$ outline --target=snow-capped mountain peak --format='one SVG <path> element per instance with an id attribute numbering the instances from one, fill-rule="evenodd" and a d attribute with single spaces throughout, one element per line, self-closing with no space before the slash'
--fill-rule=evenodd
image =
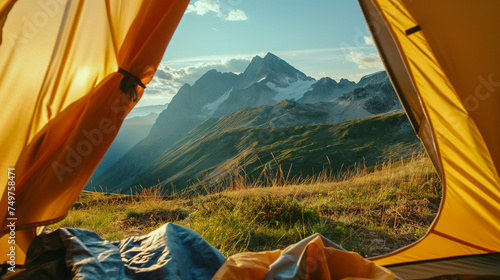
<path id="1" fill-rule="evenodd" d="M 246 69 L 241 75 L 241 81 L 240 88 L 245 88 L 250 86 L 254 83 L 264 81 L 273 83 L 276 87 L 285 87 L 298 80 L 313 80 L 313 78 L 309 77 L 272 53 L 268 53 L 264 58 L 258 56 L 254 57 Z"/>

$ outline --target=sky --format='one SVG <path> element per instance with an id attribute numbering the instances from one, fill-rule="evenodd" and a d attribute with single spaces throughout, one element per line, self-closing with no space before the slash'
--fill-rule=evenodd
<path id="1" fill-rule="evenodd" d="M 312 1 L 298 0 L 192 0 L 170 42 L 154 79 L 148 86 L 143 97 L 139 103 L 138 107 L 167 103 L 184 83 L 192 84 L 207 71 L 213 69 L 223 72 L 242 73 L 255 55 L 264 56 L 268 51 L 273 53 L 307 75 L 317 79 L 327 76 L 336 80 L 343 78 L 357 81 L 364 75 L 384 69 L 357 1 L 351 0 L 316 0 Z"/>

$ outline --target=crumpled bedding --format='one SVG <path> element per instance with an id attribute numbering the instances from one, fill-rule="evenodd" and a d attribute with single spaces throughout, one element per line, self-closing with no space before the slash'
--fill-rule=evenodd
<path id="1" fill-rule="evenodd" d="M 302 279 L 375 279 L 381 280 L 400 279 L 390 271 L 364 259 L 356 253 L 346 251 L 320 234 L 315 234 L 282 250 L 259 252 L 246 252 L 233 255 L 226 260 L 224 256 L 195 232 L 179 225 L 169 223 L 146 235 L 138 237 L 130 237 L 118 242 L 109 242 L 91 231 L 80 229 L 62 228 L 37 236 L 28 249 L 26 263 L 22 270 L 11 275 L 6 279 L 103 279 L 179 279 L 187 280 L 224 279 L 247 280 L 262 279 L 269 280 Z"/>
<path id="2" fill-rule="evenodd" d="M 109 242 L 91 231 L 71 228 L 60 228 L 49 233 L 45 233 L 37 237 L 28 248 L 26 263 L 23 269 L 11 275 L 7 279 L 105 279 L 211 279 L 225 260 L 224 256 L 195 232 L 179 225 L 169 223 L 146 235 L 138 237 L 130 237 L 118 242 Z"/>
<path id="3" fill-rule="evenodd" d="M 354 252 L 349 252 L 337 245 L 320 234 L 316 233 L 290 246 L 283 250 L 279 250 L 264 252 L 246 252 L 233 255 L 229 257 L 213 278 L 215 280 L 249 280 L 253 279 L 276 280 L 305 279 L 321 279 L 366 280 L 371 279 L 384 280 L 401 279 L 387 269 L 379 266 L 363 258 L 358 254 Z"/>

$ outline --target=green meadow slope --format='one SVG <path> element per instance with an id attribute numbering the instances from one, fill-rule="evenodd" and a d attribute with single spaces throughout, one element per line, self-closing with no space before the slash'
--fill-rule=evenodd
<path id="1" fill-rule="evenodd" d="M 427 156 L 422 154 L 410 158 L 380 164 L 372 168 L 360 168 L 336 175 L 325 173 L 314 178 L 299 178 L 295 180 L 285 180 L 283 173 L 274 174 L 270 181 L 277 183 L 267 187 L 247 181 L 244 176 L 235 178 L 231 191 L 223 186 L 204 189 L 210 194 L 201 195 L 185 192 L 176 192 L 164 197 L 159 189 L 144 189 L 140 195 L 129 195 L 83 192 L 66 219 L 49 227 L 75 227 L 93 230 L 108 240 L 119 240 L 126 237 L 145 234 L 168 222 L 173 222 L 194 230 L 226 256 L 240 252 L 282 249 L 312 234 L 318 232 L 347 249 L 357 252 L 364 256 L 373 256 L 386 253 L 414 242 L 423 236 L 431 224 L 438 210 L 441 196 L 441 184 Z"/>
<path id="2" fill-rule="evenodd" d="M 406 158 L 421 151 L 421 145 L 403 113 L 376 116 L 335 124 L 271 126 L 273 119 L 269 116 L 274 106 L 266 106 L 241 110 L 229 116 L 218 119 L 210 119 L 199 125 L 171 147 L 148 166 L 147 171 L 138 176 L 134 184 L 135 189 L 123 189 L 122 193 L 133 193 L 143 187 L 148 187 L 159 184 L 167 192 L 189 188 L 194 191 L 223 181 L 229 184 L 235 175 L 246 176 L 248 181 L 258 181 L 266 185 L 270 183 L 266 178 L 272 173 L 282 170 L 287 179 L 314 176 L 325 170 L 335 174 L 359 165 L 370 166 L 393 159 Z M 308 118 L 314 118 L 318 111 L 312 111 Z M 279 113 L 280 118 L 287 118 L 286 114 Z M 301 114 L 306 115 L 307 111 L 303 110 Z M 294 116 L 289 119 L 301 119 Z"/>

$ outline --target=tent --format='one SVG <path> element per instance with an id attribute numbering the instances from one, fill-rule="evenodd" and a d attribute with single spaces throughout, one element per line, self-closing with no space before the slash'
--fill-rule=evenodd
<path id="1" fill-rule="evenodd" d="M 3 147 L 0 165 L 5 175 L 0 177 L 0 215 L 1 219 L 0 258 L 3 264 L 13 260 L 18 264 L 23 264 L 28 247 L 40 228 L 64 218 L 115 137 L 124 118 L 142 96 L 143 90 L 156 71 L 168 43 L 189 1 L 185 0 L 89 1 L 41 0 L 0 0 L 0 86 L 0 95 L 5 104 L 0 115 L 2 126 L 0 141 Z M 500 276 L 500 182 L 498 168 L 500 164 L 500 132 L 495 122 L 500 104 L 500 53 L 500 35 L 497 31 L 500 2 L 493 0 L 476 1 L 426 0 L 358 0 L 390 77 L 411 122 L 432 160 L 443 182 L 444 195 L 438 216 L 426 236 L 416 243 L 391 254 L 371 259 L 374 263 L 386 267 L 403 278 L 428 278 L 447 274 Z M 295 277 L 302 266 L 310 279 L 341 278 L 344 274 L 334 275 L 330 255 L 345 268 L 350 262 L 355 272 L 369 271 L 355 276 L 391 279 L 396 277 L 385 269 L 371 269 L 373 263 L 334 251 L 339 249 L 320 236 L 313 236 L 283 251 L 238 254 L 226 260 L 215 276 L 216 279 L 270 279 L 287 279 Z M 65 232 L 59 235 L 62 240 L 74 240 L 80 233 Z M 317 266 L 313 272 L 308 270 L 311 260 Z M 13 254 L 9 243 L 13 238 L 16 243 Z M 71 238 L 64 238 L 64 234 L 73 234 Z"/>

